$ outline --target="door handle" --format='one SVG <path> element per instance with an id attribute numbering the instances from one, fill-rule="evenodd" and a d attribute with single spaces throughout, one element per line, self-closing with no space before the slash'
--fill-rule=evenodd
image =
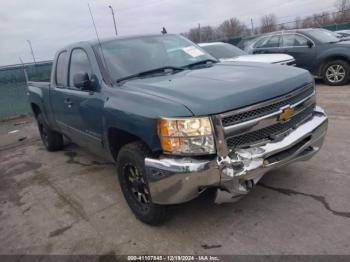
<path id="1" fill-rule="evenodd" d="M 71 107 L 73 103 L 72 102 L 69 98 L 65 99 L 64 100 L 64 104 L 68 106 L 70 108 Z"/>

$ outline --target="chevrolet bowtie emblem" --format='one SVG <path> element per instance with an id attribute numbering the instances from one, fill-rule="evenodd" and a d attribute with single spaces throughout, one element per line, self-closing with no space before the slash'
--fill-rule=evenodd
<path id="1" fill-rule="evenodd" d="M 284 109 L 283 109 L 281 114 L 279 116 L 279 120 L 282 121 L 287 121 L 293 116 L 295 112 L 294 108 L 289 107 Z"/>

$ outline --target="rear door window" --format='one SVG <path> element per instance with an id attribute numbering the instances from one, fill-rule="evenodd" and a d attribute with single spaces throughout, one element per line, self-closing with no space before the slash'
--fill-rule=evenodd
<path id="1" fill-rule="evenodd" d="M 280 40 L 281 36 L 279 35 L 274 35 L 276 36 L 271 36 L 266 42 L 263 47 L 264 48 L 272 48 L 279 47 L 280 45 Z"/>
<path id="2" fill-rule="evenodd" d="M 264 45 L 268 38 L 269 37 L 263 37 L 257 41 L 254 46 L 256 48 L 260 48 Z"/>
<path id="3" fill-rule="evenodd" d="M 307 46 L 307 38 L 298 34 L 285 34 L 287 35 L 283 35 L 283 46 L 286 47 L 303 47 Z"/>
<path id="4" fill-rule="evenodd" d="M 272 35 L 274 36 L 266 37 L 261 39 L 256 43 L 255 48 L 276 48 L 280 46 L 280 42 L 281 36 L 279 35 Z"/>
<path id="5" fill-rule="evenodd" d="M 56 67 L 55 78 L 56 85 L 62 87 L 66 86 L 67 82 L 66 73 L 66 65 L 67 53 L 65 50 L 58 55 Z"/>

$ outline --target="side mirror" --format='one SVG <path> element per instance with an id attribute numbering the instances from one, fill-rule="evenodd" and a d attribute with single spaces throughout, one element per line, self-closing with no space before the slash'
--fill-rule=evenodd
<path id="1" fill-rule="evenodd" d="M 73 76 L 73 83 L 76 88 L 86 91 L 95 91 L 95 87 L 96 81 L 95 77 L 92 77 L 90 80 L 88 73 L 84 72 L 80 72 L 82 73 L 78 73 Z"/>
<path id="2" fill-rule="evenodd" d="M 307 40 L 307 46 L 310 48 L 312 48 L 314 44 L 313 43 L 311 40 Z"/>

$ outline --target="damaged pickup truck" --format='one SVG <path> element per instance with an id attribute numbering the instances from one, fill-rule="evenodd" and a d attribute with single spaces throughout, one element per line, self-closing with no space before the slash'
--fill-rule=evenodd
<path id="1" fill-rule="evenodd" d="M 50 83 L 28 82 L 29 103 L 37 120 L 42 141 L 49 152 L 63 149 L 63 136 L 77 144 L 116 163 L 117 172 L 122 191 L 129 206 L 138 219 L 149 224 L 159 224 L 164 220 L 167 205 L 183 203 L 192 200 L 206 191 L 215 191 L 216 202 L 220 203 L 233 200 L 248 193 L 265 173 L 272 169 L 302 160 L 308 160 L 320 150 L 327 131 L 328 120 L 325 112 L 316 105 L 314 79 L 307 71 L 298 68 L 258 63 L 240 62 L 233 64 L 222 64 L 199 47 L 181 35 L 167 35 L 120 37 L 108 40 L 76 43 L 59 50 L 55 58 Z"/>

